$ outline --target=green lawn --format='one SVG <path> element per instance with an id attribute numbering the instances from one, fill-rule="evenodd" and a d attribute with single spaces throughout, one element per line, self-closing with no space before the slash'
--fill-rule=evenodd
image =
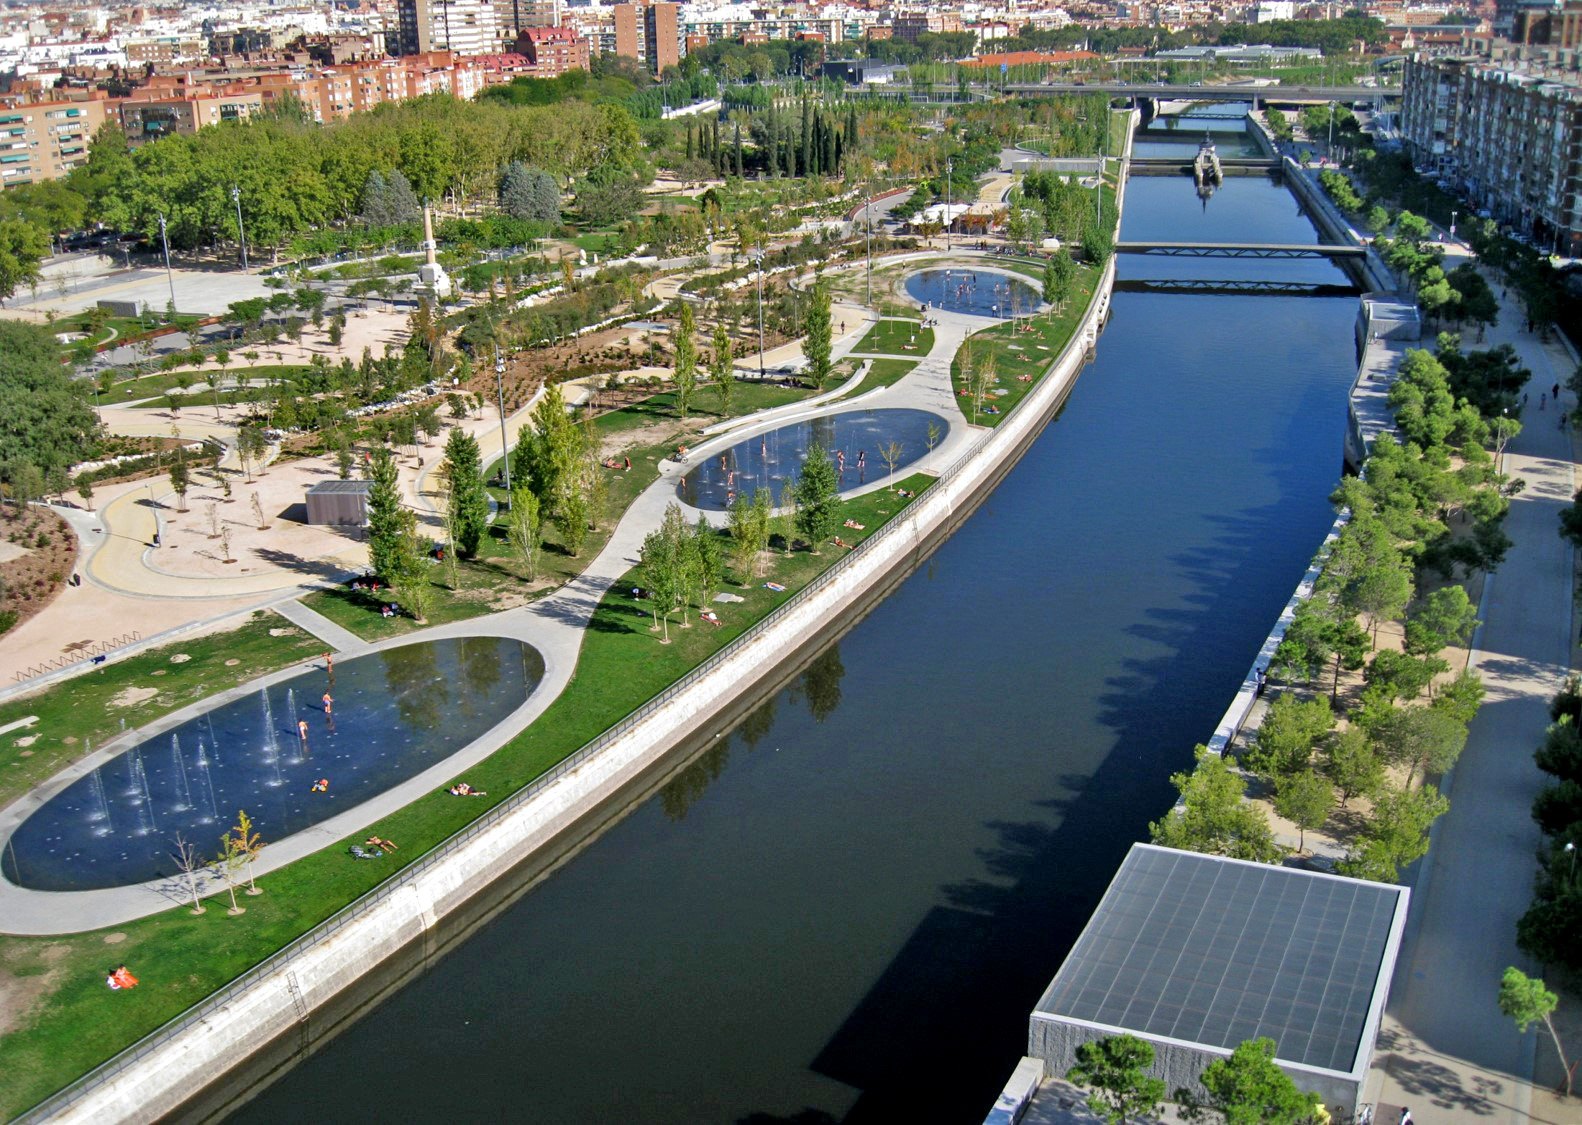
<path id="1" fill-rule="evenodd" d="M 128 728 L 136 728 L 208 696 L 322 651 L 324 645 L 273 613 L 259 611 L 239 629 L 181 640 L 120 659 L 112 655 L 106 664 L 28 697 L 0 704 L 0 726 L 28 716 L 38 716 L 36 725 L 0 737 L 0 806 L 5 806 L 89 751 L 89 744 L 102 745 L 120 733 L 123 721 Z M 17 742 L 35 735 L 37 740 L 24 747 Z M 177 654 L 185 654 L 190 660 L 171 662 Z M 270 636 L 270 629 L 284 630 L 284 636 Z"/>
<path id="2" fill-rule="evenodd" d="M 962 350 L 970 352 L 973 363 L 981 365 L 992 355 L 997 375 L 983 405 L 993 407 L 998 413 L 983 413 L 976 419 L 979 425 L 995 426 L 1040 380 L 1068 342 L 1087 309 L 1099 271 L 1081 267 L 1076 274 L 1070 296 L 1061 312 L 1052 316 L 1042 315 L 1022 321 L 1022 331 L 1008 322 L 970 336 Z M 961 409 L 970 421 L 972 417 L 971 402 L 960 394 L 965 389 L 960 352 L 952 364 L 952 382 Z"/>
<path id="3" fill-rule="evenodd" d="M 922 328 L 919 320 L 897 320 L 880 320 L 862 339 L 852 351 L 859 353 L 887 354 L 920 358 L 928 354 L 933 346 L 934 336 L 932 328 Z"/>
<path id="4" fill-rule="evenodd" d="M 57 938 L 0 938 L 0 970 L 14 977 L 42 977 L 42 1002 L 19 1019 L 21 1027 L 0 1039 L 0 1115 L 14 1116 L 180 1013 L 419 856 L 614 724 L 778 606 L 846 553 L 827 544 L 819 555 L 766 553 L 767 572 L 741 586 L 723 582 L 746 600 L 718 608 L 722 626 L 671 624 L 669 645 L 651 630 L 646 604 L 629 599 L 630 581 L 618 582 L 596 611 L 571 683 L 537 721 L 465 777 L 491 796 L 463 802 L 437 791 L 379 822 L 371 830 L 402 847 L 381 863 L 363 863 L 348 858 L 345 839 L 262 879 L 263 895 L 245 899 L 246 914 L 230 918 L 216 898 L 198 918 L 180 908 L 100 932 Z M 866 531 L 842 530 L 842 537 L 854 544 L 872 534 L 911 500 L 881 490 L 845 503 L 845 516 L 866 526 Z M 142 982 L 133 993 L 112 992 L 102 984 L 107 964 L 126 963 Z M 917 473 L 896 486 L 920 494 L 934 479 Z M 778 593 L 762 586 L 771 578 L 788 588 Z"/>
<path id="5" fill-rule="evenodd" d="M 885 359 L 872 360 L 869 371 L 859 388 L 859 392 L 865 392 L 876 388 L 892 386 L 913 369 L 917 365 L 915 360 Z"/>

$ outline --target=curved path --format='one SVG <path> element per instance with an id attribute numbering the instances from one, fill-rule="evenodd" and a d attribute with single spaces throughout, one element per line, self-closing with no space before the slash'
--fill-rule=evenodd
<path id="1" fill-rule="evenodd" d="M 581 575 L 548 597 L 521 608 L 428 629 L 396 639 L 343 651 L 344 658 L 425 640 L 474 635 L 509 637 L 530 645 L 544 657 L 545 674 L 532 695 L 487 734 L 426 771 L 315 826 L 267 847 L 254 867 L 261 876 L 374 826 L 381 818 L 446 785 L 526 728 L 559 696 L 571 679 L 587 626 L 607 590 L 636 564 L 643 540 L 677 498 L 677 487 L 686 467 L 667 460 L 659 465 L 659 478 L 633 501 L 604 548 Z M 24 890 L 0 878 L 0 928 L 5 932 L 38 935 L 89 930 L 117 924 L 170 908 L 188 896 L 173 879 L 111 889 L 63 893 Z M 969 425 L 959 410 L 950 382 L 950 364 L 966 335 L 995 325 L 996 319 L 933 311 L 936 322 L 933 348 L 906 376 L 884 392 L 884 406 L 926 408 L 951 422 L 948 433 L 930 454 L 909 466 L 909 472 L 926 471 L 955 459 L 983 430 Z M 136 743 L 156 736 L 195 715 L 301 672 L 300 664 L 202 701 L 106 745 L 0 812 L 0 838 L 5 838 L 51 796 Z M 783 408 L 756 416 L 753 429 L 719 435 L 696 451 L 706 457 L 764 430 L 799 419 Z M 851 496 L 887 487 L 887 477 L 842 493 Z M 224 885 L 211 877 L 203 886 L 203 894 L 220 893 Z M 862 408 L 851 402 L 831 411 L 808 411 L 807 416 Z M 701 513 L 717 524 L 725 513 Z"/>

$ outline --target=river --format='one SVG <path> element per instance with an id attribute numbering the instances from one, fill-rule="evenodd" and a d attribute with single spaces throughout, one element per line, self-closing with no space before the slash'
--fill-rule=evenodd
<path id="1" fill-rule="evenodd" d="M 1174 799 L 1168 778 L 1209 734 L 1333 517 L 1326 499 L 1340 470 L 1346 387 L 1354 373 L 1354 299 L 1119 292 L 1096 356 L 1060 414 L 981 508 L 870 615 L 686 773 L 441 962 L 235 1114 L 237 1122 L 364 1119 L 683 1122 L 980 1121 L 1025 1047 L 1027 1016 L 1126 852 Z M 1204 207 L 1187 178 L 1137 178 L 1129 185 L 1123 237 L 1286 242 L 1318 240 L 1288 190 L 1263 177 L 1232 177 Z M 1344 283 L 1337 268 L 1324 262 L 1186 261 L 1123 259 L 1120 277 L 1282 278 Z"/>

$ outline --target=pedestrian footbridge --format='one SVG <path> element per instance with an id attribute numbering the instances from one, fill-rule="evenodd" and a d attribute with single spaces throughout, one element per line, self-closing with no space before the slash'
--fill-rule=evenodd
<path id="1" fill-rule="evenodd" d="M 1361 259 L 1367 254 L 1365 247 L 1352 245 L 1309 244 L 1220 243 L 1173 241 L 1132 241 L 1117 241 L 1114 247 L 1116 254 L 1147 254 L 1167 256 L 1266 259 Z"/>

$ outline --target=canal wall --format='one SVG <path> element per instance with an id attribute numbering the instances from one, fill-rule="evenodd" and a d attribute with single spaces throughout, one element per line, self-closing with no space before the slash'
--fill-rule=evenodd
<path id="1" fill-rule="evenodd" d="M 29 1112 L 23 1121 L 201 1120 L 223 1112 L 424 968 L 501 907 L 501 881 L 510 875 L 519 892 L 571 853 L 603 812 L 625 808 L 677 748 L 727 731 L 733 710 L 835 623 L 857 619 L 898 577 L 919 565 L 1005 475 L 1055 414 L 1092 352 L 1109 311 L 1117 261 L 1112 255 L 1101 270 L 1092 299 L 1072 338 L 1028 396 L 946 470 L 916 501 L 824 575 L 671 688 L 420 860 L 188 1012 Z"/>

